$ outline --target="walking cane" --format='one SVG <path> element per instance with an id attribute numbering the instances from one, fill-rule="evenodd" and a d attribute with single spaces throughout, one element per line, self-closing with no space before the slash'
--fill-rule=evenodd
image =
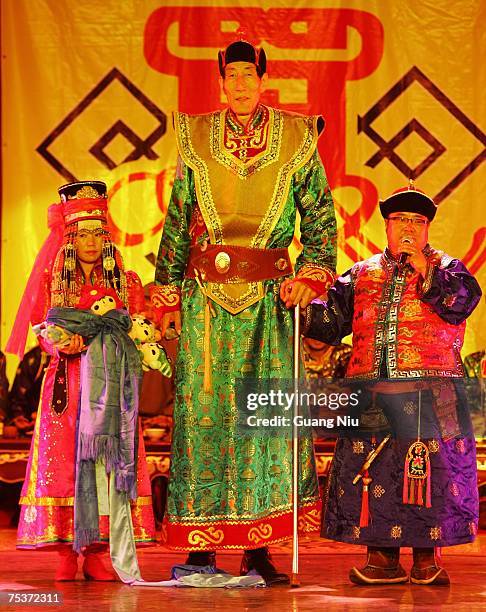
<path id="1" fill-rule="evenodd" d="M 292 547 L 292 568 L 291 587 L 296 588 L 300 586 L 300 583 L 298 575 L 299 571 L 298 560 L 298 506 L 299 462 L 299 432 L 296 423 L 296 418 L 299 414 L 299 392 L 300 358 L 300 305 L 296 304 L 294 311 L 294 396 L 293 409 L 292 432 L 293 443 L 292 452 L 292 510 L 293 524 Z"/>

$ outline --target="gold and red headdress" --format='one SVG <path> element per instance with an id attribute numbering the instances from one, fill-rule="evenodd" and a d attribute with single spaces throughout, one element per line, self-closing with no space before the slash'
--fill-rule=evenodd
<path id="1" fill-rule="evenodd" d="M 77 262 L 75 240 L 78 230 L 83 229 L 90 231 L 103 231 L 103 243 L 101 260 L 103 273 L 103 286 L 107 288 L 112 287 L 125 305 L 127 300 L 126 280 L 121 256 L 111 239 L 107 223 L 107 193 L 106 184 L 101 181 L 84 181 L 66 184 L 59 188 L 64 226 L 63 244 L 59 248 L 52 271 L 51 306 L 74 306 L 79 298 L 79 287 L 77 281 Z"/>
<path id="2" fill-rule="evenodd" d="M 58 189 L 61 202 L 50 206 L 48 210 L 48 225 L 50 233 L 37 256 L 22 298 L 11 334 L 6 346 L 7 351 L 23 357 L 29 324 L 43 308 L 39 305 L 45 303 L 46 273 L 50 278 L 50 306 L 76 306 L 82 285 L 79 281 L 75 240 L 77 232 L 81 228 L 91 231 L 103 231 L 103 243 L 101 260 L 102 270 L 102 283 L 105 288 L 113 288 L 123 304 L 127 305 L 127 291 L 126 278 L 121 255 L 112 241 L 107 224 L 107 195 L 106 184 L 100 181 L 81 181 L 64 185 Z"/>

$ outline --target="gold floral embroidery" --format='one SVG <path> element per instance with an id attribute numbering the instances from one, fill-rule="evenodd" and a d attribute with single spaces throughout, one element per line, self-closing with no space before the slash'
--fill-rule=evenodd
<path id="1" fill-rule="evenodd" d="M 431 453 L 435 453 L 439 451 L 440 446 L 438 441 L 434 439 L 433 439 L 428 442 L 428 446 L 429 450 Z"/>
<path id="2" fill-rule="evenodd" d="M 89 185 L 85 185 L 80 189 L 76 192 L 75 196 L 68 196 L 68 199 L 100 199 L 104 197 L 95 189 Z"/>
<path id="3" fill-rule="evenodd" d="M 299 531 L 303 533 L 314 532 L 320 528 L 321 522 L 321 511 L 317 509 L 312 509 L 311 511 L 307 512 L 299 517 L 298 524 Z"/>
<path id="4" fill-rule="evenodd" d="M 210 140 L 211 154 L 219 163 L 235 172 L 240 178 L 244 179 L 275 161 L 278 157 L 282 142 L 283 120 L 281 113 L 270 108 L 261 106 L 266 115 L 261 126 L 248 142 L 225 129 L 228 110 L 212 113 L 211 119 Z M 260 150 L 256 155 L 250 157 L 243 151 L 248 148 Z"/>
<path id="5" fill-rule="evenodd" d="M 406 318 L 411 318 L 415 317 L 419 315 L 421 311 L 421 307 L 419 301 L 420 300 L 412 300 L 402 306 L 400 310 L 408 317 Z"/>
<path id="6" fill-rule="evenodd" d="M 451 308 L 454 304 L 456 301 L 456 296 L 452 295 L 448 295 L 443 299 L 443 303 L 446 307 Z"/>
<path id="7" fill-rule="evenodd" d="M 386 492 L 384 488 L 380 485 L 375 485 L 372 491 L 375 498 L 381 498 L 384 493 Z"/>
<path id="8" fill-rule="evenodd" d="M 222 530 L 218 530 L 213 527 L 209 527 L 208 529 L 204 530 L 194 530 L 189 533 L 188 540 L 189 544 L 194 545 L 199 545 L 202 549 L 212 544 L 214 545 L 219 544 L 224 540 L 224 534 Z"/>
<path id="9" fill-rule="evenodd" d="M 239 240 L 238 244 L 255 248 L 265 248 L 286 204 L 294 175 L 310 160 L 315 150 L 319 133 L 317 127 L 318 117 L 297 117 L 265 106 L 269 119 L 267 146 L 259 153 L 246 162 L 225 149 L 223 140 L 227 111 L 218 111 L 208 115 L 190 116 L 183 113 L 175 113 L 174 122 L 180 155 L 185 163 L 194 171 L 197 200 L 212 244 L 232 243 Z M 223 213 L 225 200 L 236 206 L 233 195 L 219 193 L 217 203 L 213 197 L 212 182 L 221 180 L 225 175 L 238 177 L 243 181 L 252 176 L 251 189 L 262 196 L 253 201 L 241 199 L 239 206 L 251 206 L 252 210 L 246 216 L 252 221 L 242 237 L 240 224 L 230 221 L 227 214 Z M 238 314 L 264 297 L 263 282 L 251 282 L 231 285 L 223 283 L 208 283 L 206 289 L 208 296 L 219 305 L 232 314 Z M 265 207 L 261 208 L 261 201 L 269 202 Z M 282 130 L 285 122 L 288 129 Z M 295 142 L 300 142 L 296 151 Z M 206 137 L 209 128 L 209 142 Z"/>
<path id="10" fill-rule="evenodd" d="M 248 534 L 248 540 L 256 545 L 262 541 L 270 538 L 272 534 L 272 528 L 270 524 L 263 524 L 265 525 L 260 525 L 251 529 Z"/>
<path id="11" fill-rule="evenodd" d="M 364 442 L 360 440 L 354 440 L 353 443 L 353 453 L 356 454 L 363 454 L 364 452 Z"/>
<path id="12" fill-rule="evenodd" d="M 269 113 L 267 108 L 262 106 L 260 112 L 259 123 L 247 132 L 235 126 L 237 130 L 227 129 L 223 130 L 224 142 L 223 147 L 236 156 L 242 161 L 246 162 L 257 154 L 266 148 L 268 131 L 270 123 L 268 120 Z M 228 123 L 233 123 L 228 115 Z"/>
<path id="13" fill-rule="evenodd" d="M 397 539 L 401 538 L 402 534 L 402 527 L 398 525 L 395 525 L 391 528 L 390 535 L 393 539 Z"/>
<path id="14" fill-rule="evenodd" d="M 360 527 L 358 526 L 353 526 L 352 531 L 352 535 L 354 539 L 359 539 L 360 537 Z"/>
<path id="15" fill-rule="evenodd" d="M 442 535 L 442 530 L 440 526 L 435 526 L 437 527 L 432 527 L 430 530 L 430 537 L 432 540 L 436 540 L 441 539 Z"/>
<path id="16" fill-rule="evenodd" d="M 155 309 L 159 310 L 167 308 L 174 308 L 180 305 L 180 289 L 174 285 L 163 285 L 161 286 L 153 286 L 150 291 L 152 303 Z"/>
<path id="17" fill-rule="evenodd" d="M 37 510 L 35 506 L 27 506 L 24 513 L 24 518 L 25 522 L 29 523 L 33 523 L 36 519 L 37 515 Z"/>
<path id="18" fill-rule="evenodd" d="M 333 272 L 330 268 L 316 264 L 310 263 L 305 263 L 299 270 L 296 275 L 296 279 L 306 279 L 315 280 L 324 283 L 326 286 L 326 290 L 331 285 L 332 285 L 335 279 L 335 276 Z"/>
<path id="19" fill-rule="evenodd" d="M 417 408 L 416 404 L 412 401 L 407 401 L 403 407 L 404 412 L 409 415 L 413 415 L 416 412 Z"/>
<path id="20" fill-rule="evenodd" d="M 406 347 L 401 351 L 399 356 L 403 361 L 403 362 L 409 366 L 418 366 L 420 363 L 420 354 L 415 350 L 409 347 Z"/>

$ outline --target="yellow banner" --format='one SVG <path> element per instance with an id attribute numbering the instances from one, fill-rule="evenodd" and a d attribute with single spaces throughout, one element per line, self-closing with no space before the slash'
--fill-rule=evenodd
<path id="1" fill-rule="evenodd" d="M 48 205 L 57 199 L 57 187 L 72 180 L 100 179 L 109 183 L 111 223 L 128 268 L 136 269 L 144 283 L 151 281 L 176 159 L 176 149 L 171 123 L 171 111 L 206 112 L 224 104 L 218 86 L 217 51 L 233 40 L 236 29 L 242 26 L 249 39 L 267 51 L 270 86 L 264 101 L 295 111 L 323 115 L 328 125 L 319 147 L 335 197 L 340 233 L 338 271 L 343 272 L 354 262 L 383 249 L 386 237 L 376 201 L 408 183 L 409 176 L 439 203 L 439 211 L 431 229 L 431 244 L 464 261 L 484 286 L 486 250 L 483 195 L 486 189 L 484 115 L 486 80 L 482 42 L 485 2 L 452 0 L 440 5 L 420 0 L 324 2 L 296 0 L 285 2 L 206 2 L 138 0 L 2 0 L 2 190 L 2 311 L 1 346 L 5 345 L 32 263 L 47 233 L 46 214 Z M 486 347 L 486 313 L 483 302 L 470 319 L 463 355 Z"/>

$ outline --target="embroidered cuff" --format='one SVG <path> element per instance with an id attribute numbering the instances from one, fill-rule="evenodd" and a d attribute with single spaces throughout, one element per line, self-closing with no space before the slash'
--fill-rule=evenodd
<path id="1" fill-rule="evenodd" d="M 316 264 L 308 263 L 302 266 L 298 271 L 295 277 L 295 279 L 303 282 L 314 291 L 316 292 L 318 297 L 326 293 L 329 288 L 334 282 L 335 278 L 335 274 L 330 268 Z"/>
<path id="2" fill-rule="evenodd" d="M 180 309 L 180 289 L 174 285 L 156 285 L 151 287 L 150 291 L 150 295 L 153 311 L 158 322 L 164 314 L 176 311 Z"/>

